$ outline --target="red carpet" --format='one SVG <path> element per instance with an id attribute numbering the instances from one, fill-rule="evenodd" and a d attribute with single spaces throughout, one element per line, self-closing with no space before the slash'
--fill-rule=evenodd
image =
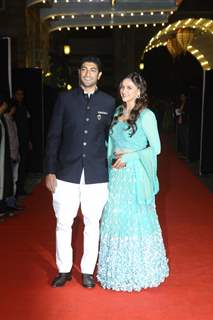
<path id="1" fill-rule="evenodd" d="M 82 229 L 81 216 L 76 219 L 74 231 L 74 247 L 79 247 L 75 258 L 74 279 L 63 288 L 52 289 L 49 284 L 56 273 L 54 255 L 55 248 L 54 239 L 55 220 L 51 207 L 50 196 L 42 184 L 35 189 L 32 195 L 26 198 L 23 203 L 26 207 L 25 211 L 17 216 L 9 218 L 0 225 L 0 276 L 0 316 L 2 320 L 86 320 L 90 319 L 101 320 L 193 320 L 212 320 L 213 308 L 213 202 L 212 195 L 191 172 L 182 160 L 178 160 L 170 147 L 166 145 L 159 160 L 159 174 L 161 190 L 157 198 L 159 219 L 161 223 L 170 263 L 170 277 L 160 287 L 146 290 L 139 293 L 121 293 L 105 290 L 98 286 L 91 290 L 82 288 L 80 284 L 79 266 L 79 258 L 82 250 L 78 245 L 82 243 L 81 234 Z"/>

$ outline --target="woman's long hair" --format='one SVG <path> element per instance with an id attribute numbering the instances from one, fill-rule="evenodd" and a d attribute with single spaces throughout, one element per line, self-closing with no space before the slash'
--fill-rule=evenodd
<path id="1" fill-rule="evenodd" d="M 131 111 L 129 117 L 128 121 L 127 119 L 128 126 L 127 130 L 131 129 L 131 131 L 130 136 L 131 136 L 136 132 L 137 128 L 136 122 L 139 117 L 141 111 L 148 106 L 148 96 L 146 92 L 147 90 L 147 84 L 146 82 L 139 73 L 135 72 L 133 72 L 126 76 L 121 82 L 119 86 L 119 90 L 121 87 L 122 83 L 124 79 L 130 79 L 139 90 L 140 94 L 138 98 L 136 98 L 135 105 Z M 119 116 L 120 118 L 123 114 L 126 104 L 124 101 L 123 103 L 118 110 L 117 114 L 114 117 L 111 125 L 111 129 L 118 122 Z"/>

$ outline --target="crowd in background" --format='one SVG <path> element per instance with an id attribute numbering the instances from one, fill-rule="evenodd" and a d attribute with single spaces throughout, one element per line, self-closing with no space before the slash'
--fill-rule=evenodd
<path id="1" fill-rule="evenodd" d="M 12 216 L 23 209 L 19 204 L 19 197 L 27 195 L 25 188 L 25 182 L 28 169 L 28 158 L 30 149 L 32 148 L 30 138 L 30 125 L 29 127 L 30 115 L 25 104 L 24 91 L 19 88 L 15 91 L 13 99 L 8 100 L 2 95 L 0 95 L 0 217 L 1 221 L 7 216 Z"/>
<path id="2" fill-rule="evenodd" d="M 172 97 L 152 97 L 151 104 L 151 108 L 155 114 L 157 119 L 159 132 L 175 132 L 176 150 L 179 158 L 187 159 L 190 157 L 189 154 L 189 129 L 193 119 L 199 111 L 195 104 L 192 100 L 191 94 L 185 91 L 184 91 Z M 197 116 L 197 121 L 199 124 L 200 115 Z M 198 135 L 199 133 L 199 128 L 195 128 Z M 196 99 L 196 95 L 193 94 L 193 98 Z M 193 114 L 193 117 L 190 116 Z M 193 126 L 195 125 L 193 122 Z"/>

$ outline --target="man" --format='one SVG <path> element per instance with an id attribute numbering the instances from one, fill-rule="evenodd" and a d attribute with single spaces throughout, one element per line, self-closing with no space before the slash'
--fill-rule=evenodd
<path id="1" fill-rule="evenodd" d="M 53 205 L 57 221 L 56 234 L 56 262 L 59 273 L 53 281 L 51 286 L 56 287 L 63 286 L 67 281 L 71 280 L 71 271 L 73 260 L 71 241 L 72 225 L 80 204 L 84 220 L 84 247 L 83 256 L 81 261 L 82 285 L 88 288 L 93 288 L 95 285 L 93 274 L 98 256 L 99 234 L 99 222 L 103 208 L 107 200 L 108 194 L 107 184 L 108 178 L 106 144 L 109 128 L 115 107 L 115 102 L 113 98 L 97 88 L 97 83 L 102 74 L 101 63 L 99 59 L 95 57 L 86 57 L 81 62 L 79 70 L 79 79 L 80 87 L 70 92 L 65 92 L 59 95 L 54 109 L 47 139 L 46 160 L 46 185 L 53 195 Z"/>

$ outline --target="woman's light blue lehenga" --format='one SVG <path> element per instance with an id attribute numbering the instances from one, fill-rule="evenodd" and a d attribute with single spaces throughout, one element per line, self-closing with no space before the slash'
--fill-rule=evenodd
<path id="1" fill-rule="evenodd" d="M 97 277 L 103 288 L 112 289 L 118 291 L 139 291 L 145 288 L 156 287 L 165 280 L 169 273 L 168 263 L 163 242 L 161 230 L 156 212 L 155 203 L 155 196 L 158 191 L 157 166 L 157 155 L 160 151 L 160 142 L 157 127 L 156 119 L 153 113 L 150 109 L 146 108 L 141 112 L 140 116 L 136 122 L 137 130 L 135 134 L 130 137 L 131 129 L 127 130 L 128 124 L 125 122 L 118 121 L 113 127 L 110 134 L 108 146 L 109 178 L 109 198 L 104 210 L 101 223 L 101 230 L 100 247 Z M 123 151 L 125 154 L 122 158 L 126 165 L 124 169 L 114 169 L 110 166 L 115 151 Z"/>

